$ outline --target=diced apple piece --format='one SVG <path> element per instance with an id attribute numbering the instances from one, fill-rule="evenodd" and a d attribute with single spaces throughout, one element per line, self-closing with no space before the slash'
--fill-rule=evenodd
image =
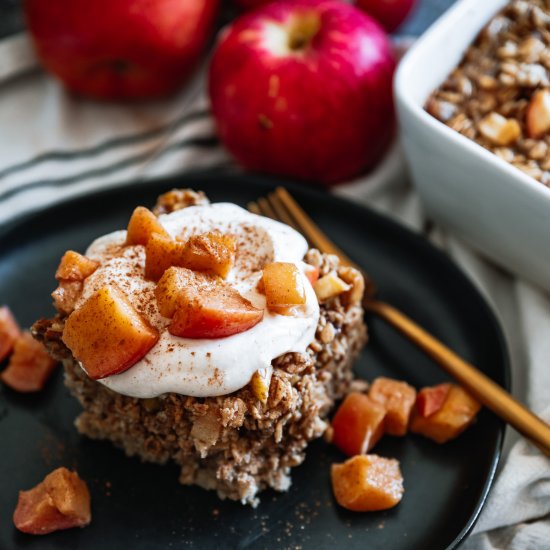
<path id="1" fill-rule="evenodd" d="M 314 289 L 319 302 L 324 302 L 341 294 L 350 290 L 351 286 L 337 276 L 335 272 L 331 272 L 326 275 L 318 279 L 314 286 Z"/>
<path id="2" fill-rule="evenodd" d="M 179 267 L 172 266 L 167 269 L 157 284 L 155 291 L 155 295 L 160 313 L 165 317 L 172 318 L 179 305 L 181 295 L 183 291 L 192 292 L 198 291 L 205 286 L 211 286 L 215 284 L 215 279 L 204 274 L 196 273 L 188 269 Z"/>
<path id="3" fill-rule="evenodd" d="M 517 120 L 512 118 L 508 119 L 496 112 L 491 112 L 478 122 L 477 126 L 480 133 L 495 145 L 504 146 L 510 145 L 516 141 L 521 135 L 521 128 Z"/>
<path id="4" fill-rule="evenodd" d="M 338 276 L 346 283 L 350 285 L 350 290 L 344 294 L 348 304 L 356 305 L 361 303 L 365 292 L 365 279 L 362 273 L 356 268 L 349 266 L 341 266 L 338 271 Z"/>
<path id="5" fill-rule="evenodd" d="M 416 399 L 416 390 L 411 386 L 406 383 L 388 378 L 380 377 L 373 381 L 369 389 L 368 397 L 381 405 L 385 408 L 386 412 L 384 423 L 384 429 L 387 434 L 395 436 L 404 436 L 407 432 L 411 415 Z"/>
<path id="6" fill-rule="evenodd" d="M 319 276 L 320 272 L 319 267 L 310 265 L 309 264 L 305 264 L 304 272 L 307 278 L 310 282 L 312 286 L 314 285 L 319 278 Z"/>
<path id="7" fill-rule="evenodd" d="M 351 392 L 346 397 L 338 409 L 332 421 L 333 435 L 332 442 L 343 452 L 349 456 L 364 454 L 374 447 L 384 433 L 384 419 L 386 412 L 384 407 L 372 400 L 364 394 L 357 392 Z"/>
<path id="8" fill-rule="evenodd" d="M 158 234 L 168 238 L 170 237 L 169 235 L 157 218 L 150 210 L 139 205 L 133 212 L 127 227 L 127 232 L 126 245 L 146 245 L 153 234 Z"/>
<path id="9" fill-rule="evenodd" d="M 169 328 L 170 333 L 176 336 L 190 338 L 205 338 L 209 339 L 227 337 L 250 329 L 263 319 L 263 311 L 253 306 L 251 302 L 240 295 L 238 291 L 220 280 L 217 284 L 205 287 L 199 290 L 195 287 L 186 287 L 182 288 L 178 298 L 178 305 Z"/>
<path id="10" fill-rule="evenodd" d="M 455 438 L 474 422 L 475 418 L 481 407 L 481 405 L 464 390 L 461 387 L 451 383 L 447 396 L 440 409 L 427 416 L 422 416 L 419 411 L 415 409 L 411 423 L 410 430 L 415 433 L 421 434 L 439 443 L 444 443 Z"/>
<path id="11" fill-rule="evenodd" d="M 530 138 L 538 139 L 550 131 L 550 90 L 539 90 L 534 93 L 526 110 L 526 123 L 527 133 Z"/>
<path id="12" fill-rule="evenodd" d="M 61 280 L 57 288 L 53 291 L 51 295 L 54 301 L 54 307 L 61 313 L 68 316 L 74 309 L 77 301 L 81 294 L 83 283 L 80 281 L 67 281 Z"/>
<path id="13" fill-rule="evenodd" d="M 17 322 L 8 306 L 2 306 L 0 309 L 0 362 L 4 360 L 12 351 L 16 340 L 19 336 L 21 332 Z"/>
<path id="14" fill-rule="evenodd" d="M 14 350 L 7 367 L 0 375 L 1 380 L 7 385 L 13 389 L 20 392 L 33 392 L 40 391 L 44 386 L 54 369 L 57 363 L 48 353 L 44 346 L 39 342 L 33 338 L 29 331 L 24 331 L 15 341 Z"/>
<path id="15" fill-rule="evenodd" d="M 295 264 L 282 262 L 275 262 L 267 265 L 263 268 L 263 274 L 262 278 L 263 286 L 263 291 L 266 297 L 266 305 L 269 310 L 279 313 L 286 313 L 288 309 L 297 306 L 302 305 L 306 303 L 306 295 L 301 272 Z"/>
<path id="16" fill-rule="evenodd" d="M 192 236 L 186 241 L 180 266 L 196 271 L 201 271 L 211 273 L 225 278 L 228 274 L 234 264 L 236 251 L 236 239 L 232 236 L 214 232 Z"/>
<path id="17" fill-rule="evenodd" d="M 114 286 L 104 286 L 96 292 L 67 318 L 62 337 L 64 342 L 92 379 L 98 379 L 125 371 L 142 358 L 156 343 L 159 337 L 158 331 L 149 325 L 143 317 L 137 312 L 124 294 Z"/>
<path id="18" fill-rule="evenodd" d="M 25 491 L 20 491 L 17 505 L 13 517 L 15 527 L 22 532 L 30 534 L 45 534 L 55 531 L 75 527 L 82 527 L 88 525 L 91 520 L 90 495 L 86 484 L 77 474 L 62 467 L 51 472 L 44 480 L 31 490 Z"/>
<path id="19" fill-rule="evenodd" d="M 153 234 L 146 245 L 145 252 L 146 256 L 145 263 L 145 278 L 155 281 L 159 280 L 167 269 L 172 266 L 181 266 L 183 262 L 182 260 L 185 247 L 184 243 L 176 241 L 169 237 L 158 234 Z"/>
<path id="20" fill-rule="evenodd" d="M 451 383 L 445 383 L 435 386 L 422 388 L 418 394 L 416 402 L 416 408 L 418 413 L 423 417 L 428 417 L 440 410 L 447 398 L 451 387 Z"/>
<path id="21" fill-rule="evenodd" d="M 258 370 L 254 374 L 251 379 L 250 383 L 252 391 L 256 398 L 263 404 L 267 403 L 269 395 L 269 391 L 271 378 L 272 374 L 272 367 L 267 368 Z"/>
<path id="22" fill-rule="evenodd" d="M 388 459 L 372 454 L 354 456 L 342 464 L 333 464 L 331 470 L 332 485 L 335 498 L 339 505 L 351 511 L 364 512 L 385 510 L 396 506 L 401 500 L 404 493 L 403 480 L 398 461 L 394 459 Z"/>
<path id="23" fill-rule="evenodd" d="M 70 250 L 64 254 L 56 271 L 55 278 L 59 281 L 82 281 L 92 274 L 99 267 L 99 262 L 90 259 L 74 251 Z"/>

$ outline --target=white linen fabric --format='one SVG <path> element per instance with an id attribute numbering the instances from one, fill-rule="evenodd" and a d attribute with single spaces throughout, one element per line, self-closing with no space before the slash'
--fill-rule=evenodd
<path id="1" fill-rule="evenodd" d="M 103 104 L 72 97 L 55 81 L 41 72 L 35 71 L 0 84 L 0 226 L 22 214 L 67 198 L 126 182 L 134 186 L 151 177 L 207 168 L 236 169 L 216 139 L 204 92 L 204 73 L 199 73 L 181 93 L 166 101 L 149 104 L 124 105 Z M 408 179 L 401 152 L 397 143 L 374 173 L 338 188 L 336 192 L 376 209 L 421 233 L 448 253 L 471 278 L 493 307 L 504 329 L 511 353 L 514 395 L 550 421 L 550 370 L 547 366 L 550 354 L 550 298 L 541 291 L 494 266 L 441 227 L 428 224 L 417 196 Z M 474 531 L 465 544 L 466 549 L 550 549 L 550 462 L 535 448 L 508 430 L 502 464 L 494 487 Z"/>

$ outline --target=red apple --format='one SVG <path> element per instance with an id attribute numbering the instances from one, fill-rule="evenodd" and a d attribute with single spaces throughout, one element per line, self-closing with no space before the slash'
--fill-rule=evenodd
<path id="1" fill-rule="evenodd" d="M 415 4 L 415 0 L 355 0 L 355 5 L 371 16 L 381 24 L 385 28 L 387 32 L 393 32 L 396 28 L 400 26 L 407 17 Z"/>
<path id="2" fill-rule="evenodd" d="M 211 31 L 218 6 L 217 0 L 25 0 L 25 9 L 28 25 L 37 52 L 45 68 L 62 80 L 69 89 L 79 94 L 102 99 L 142 99 L 158 97 L 174 92 L 189 75 Z"/>
<path id="3" fill-rule="evenodd" d="M 223 34 L 212 59 L 209 84 L 211 103 L 220 139 L 241 164 L 248 169 L 324 183 L 335 183 L 351 178 L 377 162 L 389 143 L 394 128 L 394 113 L 392 97 L 392 80 L 395 62 L 388 39 L 379 25 L 359 10 L 340 1 L 328 0 L 284 0 L 270 3 L 238 18 Z"/>

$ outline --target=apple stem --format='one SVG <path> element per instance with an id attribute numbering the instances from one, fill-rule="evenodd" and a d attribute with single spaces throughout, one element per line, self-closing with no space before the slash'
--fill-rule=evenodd
<path id="1" fill-rule="evenodd" d="M 321 23 L 319 16 L 314 13 L 306 13 L 296 18 L 290 30 L 288 44 L 289 49 L 293 51 L 299 51 L 306 48 L 320 29 Z"/>

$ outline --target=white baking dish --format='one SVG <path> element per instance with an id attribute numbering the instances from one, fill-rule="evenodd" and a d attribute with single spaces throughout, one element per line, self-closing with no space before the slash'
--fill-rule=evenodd
<path id="1" fill-rule="evenodd" d="M 550 291 L 550 189 L 432 117 L 422 108 L 431 92 L 441 84 L 461 59 L 464 52 L 490 18 L 506 4 L 508 0 L 461 0 L 433 25 L 417 42 L 401 62 L 395 78 L 395 95 L 403 145 L 416 187 L 429 215 L 499 264 Z"/>

